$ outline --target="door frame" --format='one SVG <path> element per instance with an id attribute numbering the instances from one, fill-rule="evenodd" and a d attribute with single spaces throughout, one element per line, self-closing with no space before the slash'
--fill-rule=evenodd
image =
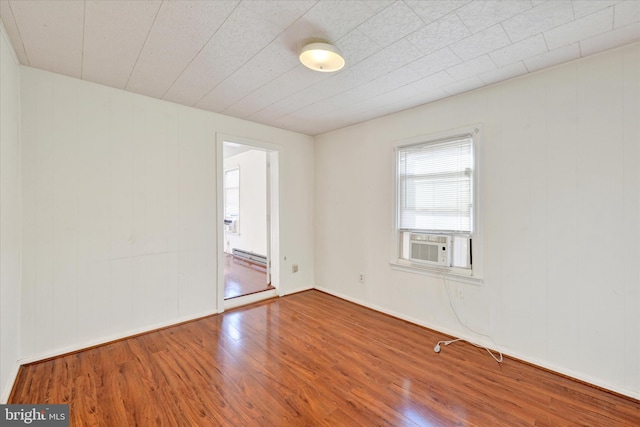
<path id="1" fill-rule="evenodd" d="M 280 146 L 272 143 L 228 134 L 216 133 L 216 169 L 217 229 L 217 298 L 216 305 L 218 314 L 227 309 L 232 308 L 275 296 L 283 296 L 283 290 L 280 281 L 280 222 L 279 218 L 280 208 Z M 267 156 L 267 253 L 267 269 L 271 279 L 271 283 L 275 290 L 258 293 L 232 299 L 225 302 L 224 297 L 224 165 L 223 147 L 225 142 L 234 143 L 248 146 L 266 152 Z"/>

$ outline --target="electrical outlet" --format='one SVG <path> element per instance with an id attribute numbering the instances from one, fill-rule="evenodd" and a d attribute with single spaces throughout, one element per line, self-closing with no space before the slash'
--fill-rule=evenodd
<path id="1" fill-rule="evenodd" d="M 464 300 L 464 296 L 462 288 L 457 288 L 455 292 L 456 295 L 458 299 L 463 300 Z"/>
<path id="2" fill-rule="evenodd" d="M 359 275 L 359 282 L 361 283 L 365 283 L 365 274 L 364 272 L 360 272 Z"/>
<path id="3" fill-rule="evenodd" d="M 294 273 L 298 272 L 298 266 L 297 264 L 293 264 L 292 267 L 292 273 Z"/>

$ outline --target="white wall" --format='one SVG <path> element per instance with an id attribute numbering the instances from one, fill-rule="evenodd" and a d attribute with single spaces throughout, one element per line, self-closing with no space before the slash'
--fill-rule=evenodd
<path id="1" fill-rule="evenodd" d="M 392 270 L 389 263 L 392 257 L 393 169 L 393 141 L 483 122 L 484 136 L 480 152 L 481 217 L 484 233 L 484 284 L 451 283 L 456 305 L 464 322 L 478 331 L 490 334 L 506 353 L 634 397 L 640 397 L 640 153 L 640 44 L 633 45 L 317 137 L 316 152 L 316 283 L 319 288 L 457 336 L 472 337 L 456 321 L 449 308 L 442 279 Z M 358 271 L 366 272 L 367 284 L 358 283 Z M 432 351 L 434 343 L 424 342 L 425 351 Z"/>
<path id="2" fill-rule="evenodd" d="M 225 251 L 231 253 L 234 248 L 240 249 L 267 256 L 267 155 L 265 151 L 259 150 L 250 150 L 224 159 L 224 170 L 239 168 L 240 172 L 240 208 L 238 233 L 225 232 Z"/>
<path id="3" fill-rule="evenodd" d="M 18 369 L 20 342 L 20 139 L 19 135 L 20 119 L 20 70 L 13 49 L 1 23 L 0 24 L 0 402 L 5 403 L 8 397 Z"/>
<path id="4" fill-rule="evenodd" d="M 24 362 L 217 311 L 217 238 L 222 222 L 216 220 L 216 132 L 269 142 L 281 147 L 282 202 L 302 185 L 307 195 L 281 215 L 281 253 L 296 253 L 307 270 L 301 275 L 282 274 L 280 283 L 286 293 L 313 286 L 313 230 L 308 219 L 313 216 L 313 140 L 309 137 L 212 113 L 205 112 L 34 69 L 22 67 L 23 218 L 22 355 Z M 287 164 L 295 159 L 305 167 Z"/>

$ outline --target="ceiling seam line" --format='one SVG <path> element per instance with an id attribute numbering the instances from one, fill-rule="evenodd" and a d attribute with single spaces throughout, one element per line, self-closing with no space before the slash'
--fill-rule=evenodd
<path id="1" fill-rule="evenodd" d="M 160 99 L 163 99 L 175 84 L 195 60 L 221 29 L 235 12 L 238 8 L 242 2 L 242 0 L 239 0 L 231 12 L 227 14 L 227 15 L 220 25 L 215 30 L 213 33 L 202 46 L 189 62 L 176 77 L 162 94 Z"/>
<path id="2" fill-rule="evenodd" d="M 337 40 L 335 42 L 337 43 L 348 35 L 356 31 L 369 39 L 373 43 L 375 43 L 368 35 L 360 30 L 359 29 L 362 25 L 368 21 L 368 19 L 356 26 L 349 31 Z M 287 97 L 283 97 L 272 103 L 264 107 L 247 115 L 243 116 L 243 118 L 248 118 L 254 115 L 259 113 L 281 101 Z M 292 93 L 287 96 L 295 95 L 304 91 L 311 87 L 314 87 L 320 84 L 332 76 L 326 76 L 326 78 L 319 81 L 310 86 Z M 363 58 L 359 61 L 354 64 L 351 64 L 351 66 L 358 64 L 369 58 L 374 56 L 375 52 Z M 226 108 L 222 112 L 226 111 L 238 102 L 240 102 L 250 96 L 251 94 L 246 95 L 235 103 Z M 390 7 L 392 5 L 388 5 L 381 10 L 375 12 L 376 15 Z M 287 113 L 279 115 L 278 119 L 286 116 L 291 114 L 291 112 L 287 112 Z M 260 87 L 261 88 L 280 77 L 280 75 Z M 395 42 L 388 45 L 381 47 L 381 49 L 385 49 L 395 44 Z M 420 51 L 412 42 L 407 39 L 410 44 Z M 308 104 L 303 107 L 304 108 L 314 104 L 314 103 Z M 411 11 L 415 13 L 411 7 L 407 5 Z M 421 17 L 417 17 L 424 22 Z M 289 71 L 295 68 L 296 67 L 292 67 Z M 321 101 L 329 98 L 323 98 Z M 422 57 L 427 56 L 423 54 Z"/>
<path id="3" fill-rule="evenodd" d="M 290 96 L 292 96 L 314 87 L 320 84 L 325 81 L 332 77 L 329 75 L 323 79 L 309 86 L 292 93 L 252 113 L 244 117 L 250 117 L 261 112 L 270 107 Z M 369 38 L 367 34 L 358 29 L 360 25 L 353 29 L 335 42 L 338 42 L 348 35 L 355 31 L 357 31 L 364 36 L 374 43 L 376 43 Z M 349 65 L 351 66 L 356 65 L 375 55 L 375 52 L 363 58 L 359 61 L 354 64 Z M 287 113 L 277 117 L 280 118 L 292 113 Z M 386 48 L 394 44 L 392 43 L 382 49 Z M 243 99 L 249 96 L 250 95 L 246 95 Z"/>
<path id="4" fill-rule="evenodd" d="M 422 80 L 433 76 L 439 73 L 444 72 L 451 76 L 452 80 L 459 81 L 449 73 L 447 67 L 439 70 L 406 82 L 394 88 L 382 92 L 375 96 L 383 95 L 413 84 Z M 303 107 L 303 109 L 311 106 L 320 102 L 336 98 L 343 94 L 369 84 L 374 83 L 397 70 L 403 68 L 400 67 L 386 73 L 372 80 L 354 87 L 344 92 L 338 93 L 329 97 Z M 333 111 L 340 111 L 346 109 L 347 107 L 369 101 L 372 98 L 368 98 L 349 104 L 344 104 L 339 108 Z M 408 66 L 423 59 L 429 55 L 424 55 L 404 65 Z M 291 112 L 286 115 L 292 114 Z"/>
<path id="5" fill-rule="evenodd" d="M 513 45 L 514 43 L 509 34 L 504 27 L 503 24 L 506 20 L 507 19 L 503 20 L 498 23 L 502 29 L 506 36 L 509 41 L 509 46 Z"/>
<path id="6" fill-rule="evenodd" d="M 357 31 L 361 34 L 369 39 L 373 43 L 375 43 L 368 35 L 360 30 L 359 29 L 364 22 L 363 22 L 341 37 L 335 42 L 338 42 L 347 36 L 355 31 Z M 445 48 L 438 49 L 435 51 L 428 54 L 424 54 L 421 49 L 420 49 L 407 38 L 405 36 L 402 40 L 406 40 L 419 51 L 422 53 L 422 56 L 411 62 L 417 61 L 423 58 Z M 324 79 L 320 80 L 312 85 L 303 89 L 299 90 L 288 95 L 289 96 L 295 95 L 300 93 L 308 89 L 316 86 L 322 83 L 332 76 L 328 76 Z M 268 108 L 287 97 L 284 97 L 256 111 L 255 111 L 248 115 L 244 116 L 244 118 L 248 118 L 263 111 Z M 361 63 L 367 59 L 374 56 L 376 52 L 373 52 L 359 61 L 354 64 L 351 64 L 351 66 Z M 398 42 L 399 40 L 388 45 L 381 47 L 380 51 L 386 49 Z M 279 115 L 277 119 L 287 116 L 291 114 L 291 112 L 287 112 L 287 113 Z M 315 102 L 310 104 L 306 104 L 302 109 L 314 104 Z M 251 95 L 247 95 L 237 102 L 239 102 L 244 99 Z M 390 6 L 388 6 L 382 9 L 384 10 Z M 452 51 L 454 55 L 458 56 L 453 51 Z M 329 98 L 323 98 L 321 101 Z M 225 111 L 230 107 L 228 107 L 223 111 Z M 260 87 L 264 87 L 265 85 Z"/>
<path id="7" fill-rule="evenodd" d="M 294 21 L 288 26 L 279 33 L 262 48 L 253 55 L 248 59 L 233 72 L 227 76 L 208 91 L 194 103 L 191 105 L 194 106 L 196 105 L 205 98 L 219 86 L 232 76 L 239 70 L 247 64 L 261 52 L 270 45 L 276 40 L 304 16 L 314 7 L 318 4 L 317 0 L 313 5 L 306 10 Z"/>
<path id="8" fill-rule="evenodd" d="M 80 75 L 80 79 L 84 79 L 84 57 L 85 49 L 86 33 L 85 35 L 86 29 L 86 0 L 84 0 L 83 3 L 83 11 L 82 34 L 82 43 L 81 54 Z"/>
<path id="9" fill-rule="evenodd" d="M 20 30 L 17 19 L 16 20 L 15 14 L 13 10 L 12 3 L 9 1 L 8 3 L 9 9 L 11 12 L 12 17 L 15 24 L 22 47 L 25 54 L 25 57 L 27 61 L 27 65 L 32 67 L 29 57 L 22 35 L 20 31 Z M 17 57 L 17 52 L 16 55 Z"/>
<path id="10" fill-rule="evenodd" d="M 126 90 L 130 82 L 132 76 L 136 68 L 141 55 L 147 43 L 152 30 L 154 26 L 160 11 L 165 1 L 166 0 L 162 0 L 160 4 L 152 22 L 150 26 L 144 41 L 139 51 L 133 66 L 125 84 L 123 89 Z"/>
<path id="11" fill-rule="evenodd" d="M 253 92 L 261 89 L 298 67 L 300 67 L 298 63 L 287 70 L 283 73 L 275 77 L 253 90 Z M 252 93 L 243 96 L 232 104 L 224 108 L 224 109 L 219 112 L 223 113 L 238 103 L 246 99 L 252 95 Z M 247 115 L 243 116 L 244 119 L 258 113 L 268 107 L 280 101 L 285 98 L 281 98 L 276 101 L 262 108 Z M 336 42 L 340 40 L 344 37 L 357 29 L 357 27 L 352 29 L 337 40 Z M 313 6 L 306 11 L 301 17 L 307 13 L 319 2 L 316 2 Z M 300 18 L 298 18 L 295 22 L 290 25 L 287 29 L 294 25 L 298 22 Z M 302 90 L 292 93 L 291 95 L 294 95 L 300 92 Z M 228 77 L 220 83 L 221 85 Z M 327 75 L 326 78 L 330 78 Z"/>
<path id="12" fill-rule="evenodd" d="M 403 67 L 401 66 L 378 76 L 374 79 L 367 82 L 363 83 L 341 92 L 308 103 L 301 107 L 299 107 L 292 111 L 280 115 L 274 120 L 277 120 L 290 115 L 297 111 L 305 109 L 320 102 L 328 100 L 349 91 L 363 86 L 381 78 Z M 332 76 L 328 76 L 324 79 L 319 81 L 313 85 L 301 90 L 296 92 L 291 95 L 294 95 L 308 89 L 310 87 L 314 87 L 328 80 Z M 276 103 L 273 103 L 268 106 L 261 109 L 244 117 L 246 118 L 258 113 L 263 110 Z M 423 55 L 413 61 L 404 65 L 405 66 L 422 59 L 428 55 L 421 54 Z M 430 76 L 437 73 L 437 72 L 428 75 Z M 388 46 L 392 46 L 394 43 Z M 410 44 L 411 42 L 407 40 Z"/>
<path id="13" fill-rule="evenodd" d="M 403 4 L 412 11 L 412 13 L 424 24 L 419 28 L 422 28 L 428 25 L 428 23 L 424 20 L 422 16 L 416 12 L 414 8 L 411 7 L 411 5 L 407 4 L 406 0 L 402 0 Z"/>
<path id="14" fill-rule="evenodd" d="M 301 65 L 297 64 L 283 73 L 271 79 L 255 89 L 253 91 L 239 99 L 232 104 L 226 107 L 219 112 L 224 115 L 226 111 L 238 103 L 251 96 L 253 92 L 257 91 L 284 75 L 288 73 Z M 242 117 L 245 118 L 255 113 L 250 114 Z"/>

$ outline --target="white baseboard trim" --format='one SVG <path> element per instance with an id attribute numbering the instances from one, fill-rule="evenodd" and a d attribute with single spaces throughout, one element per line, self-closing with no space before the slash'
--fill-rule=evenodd
<path id="1" fill-rule="evenodd" d="M 267 299 L 273 298 L 278 296 L 276 288 L 268 291 L 259 292 L 226 300 L 225 299 L 224 305 L 224 309 L 228 310 Z"/>
<path id="2" fill-rule="evenodd" d="M 301 287 L 292 289 L 288 289 L 284 295 L 291 295 L 293 294 L 311 290 L 315 289 L 314 288 L 314 286 L 304 286 L 306 287 Z"/>
<path id="3" fill-rule="evenodd" d="M 17 360 L 11 371 L 1 396 L 0 397 L 0 404 L 6 404 L 9 398 L 17 377 L 19 371 L 20 365 Z"/>
<path id="4" fill-rule="evenodd" d="M 312 286 L 307 286 L 288 290 L 284 293 L 280 294 L 279 289 L 275 289 L 270 291 L 265 292 L 261 292 L 231 299 L 225 300 L 224 305 L 225 310 L 228 310 L 257 302 L 267 299 L 275 297 L 279 297 L 292 294 L 310 290 L 315 288 Z"/>
<path id="5" fill-rule="evenodd" d="M 486 343 L 479 339 L 462 336 L 459 331 L 455 331 L 439 325 L 435 325 L 388 309 L 383 307 L 372 304 L 326 288 L 320 287 L 316 287 L 315 289 L 348 301 L 371 309 L 414 324 L 454 337 L 465 339 L 480 345 L 486 346 L 491 348 L 495 344 L 491 343 Z"/>
<path id="6" fill-rule="evenodd" d="M 577 380 L 591 385 L 603 389 L 638 400 L 640 400 L 640 391 L 636 391 L 622 388 L 609 384 L 598 379 L 548 362 L 527 356 L 507 348 L 498 348 L 505 356 L 517 359 Z M 317 285 L 315 289 L 345 300 L 400 319 L 432 330 L 490 348 L 495 348 L 495 344 L 483 339 L 446 328 L 439 325 L 431 324 L 379 306 L 349 296 Z"/>
<path id="7" fill-rule="evenodd" d="M 85 342 L 52 350 L 35 355 L 24 357 L 15 364 L 8 381 L 0 397 L 0 403 L 6 403 L 8 399 L 16 379 L 20 366 L 26 364 L 33 363 L 50 358 L 82 350 L 137 335 L 172 326 L 211 315 L 218 314 L 218 311 L 209 311 L 143 327 Z M 472 336 L 468 336 L 441 326 L 433 324 L 384 308 L 327 288 L 317 286 L 292 290 L 286 294 L 291 294 L 308 290 L 315 289 L 362 306 L 450 336 L 461 338 L 480 345 L 491 348 L 496 346 L 492 343 Z M 581 381 L 603 389 L 636 399 L 640 401 L 640 391 L 636 391 L 622 388 L 606 383 L 596 378 L 541 360 L 524 355 L 510 349 L 501 349 L 505 355 Z M 228 301 L 238 300 L 238 304 L 233 306 L 234 307 L 277 296 L 275 289 L 272 295 L 267 296 L 268 292 L 257 294 L 248 302 L 242 298 L 253 297 L 251 295 L 230 300 Z M 225 309 L 232 309 L 225 304 Z"/>
<path id="8" fill-rule="evenodd" d="M 207 311 L 166 321 L 129 330 L 122 333 L 114 334 L 76 344 L 55 349 L 34 355 L 24 357 L 19 361 L 19 365 L 23 365 L 37 362 L 66 354 L 84 350 L 93 347 L 106 344 L 115 341 L 173 326 L 186 322 L 213 315 L 218 314 L 217 310 L 213 311 Z"/>
<path id="9" fill-rule="evenodd" d="M 15 370 L 16 377 L 19 366 L 37 362 L 66 354 L 84 350 L 93 347 L 106 344 L 115 341 L 128 338 L 133 336 L 176 325 L 181 323 L 224 312 L 215 310 L 198 313 L 194 315 L 186 316 L 163 322 L 139 328 L 132 329 L 122 333 L 107 336 L 97 339 L 55 349 L 33 355 L 26 356 L 20 359 Z M 271 291 L 258 293 L 232 299 L 225 301 L 225 310 L 227 310 L 278 296 L 276 289 Z M 289 291 L 287 294 L 295 293 L 313 289 L 313 285 L 308 287 L 302 288 Z M 12 390 L 10 387 L 8 393 Z"/>
<path id="10" fill-rule="evenodd" d="M 602 389 L 606 390 L 635 399 L 640 401 L 640 391 L 622 388 L 607 383 L 597 378 L 594 378 L 579 372 L 559 366 L 549 362 L 528 356 L 523 355 L 515 351 L 509 350 L 509 356 L 548 370 L 557 373 Z"/>

